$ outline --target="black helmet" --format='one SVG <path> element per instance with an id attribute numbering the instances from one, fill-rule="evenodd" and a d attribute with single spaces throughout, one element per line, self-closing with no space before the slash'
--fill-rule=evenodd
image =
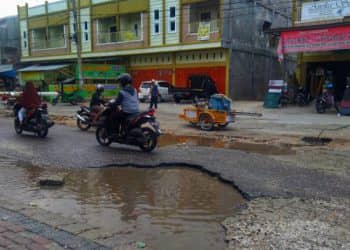
<path id="1" fill-rule="evenodd" d="M 132 77 L 129 75 L 131 74 L 125 73 L 121 74 L 117 79 L 118 83 L 119 81 L 123 87 L 129 84 L 132 84 Z"/>

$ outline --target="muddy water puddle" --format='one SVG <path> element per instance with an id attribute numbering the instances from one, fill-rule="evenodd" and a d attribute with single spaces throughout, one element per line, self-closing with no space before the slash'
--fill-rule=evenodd
<path id="1" fill-rule="evenodd" d="M 116 245 L 142 241 L 146 243 L 148 249 L 225 249 L 224 232 L 219 222 L 234 213 L 234 207 L 244 203 L 243 198 L 231 186 L 201 172 L 184 168 L 155 169 L 120 168 L 81 170 L 66 170 L 66 184 L 60 188 L 44 188 L 37 185 L 38 177 L 49 174 L 54 171 L 26 165 L 19 167 L 11 163 L 5 166 L 0 166 L 0 196 L 11 197 L 29 204 L 70 217 L 76 218 L 89 224 L 98 226 L 114 234 L 110 240 Z"/>
<path id="2" fill-rule="evenodd" d="M 268 155 L 291 155 L 296 153 L 289 145 L 275 145 L 264 143 L 249 143 L 236 141 L 230 142 L 215 138 L 211 138 L 200 136 L 181 136 L 169 134 L 163 134 L 159 139 L 159 146 L 162 147 L 173 145 L 181 144 L 210 147 L 228 149 L 239 150 L 247 152 L 263 154 Z"/>

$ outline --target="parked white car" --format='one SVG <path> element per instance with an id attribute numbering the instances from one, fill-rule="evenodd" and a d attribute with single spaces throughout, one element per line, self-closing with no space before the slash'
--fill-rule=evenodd
<path id="1" fill-rule="evenodd" d="M 173 86 L 168 82 L 160 80 L 156 80 L 155 83 L 156 84 L 158 85 L 158 89 L 160 94 L 159 101 L 168 101 L 172 100 L 172 90 Z M 152 84 L 151 81 L 145 81 L 143 82 L 142 82 L 139 88 L 139 90 L 138 97 L 141 102 L 144 102 L 150 100 L 150 89 Z"/>

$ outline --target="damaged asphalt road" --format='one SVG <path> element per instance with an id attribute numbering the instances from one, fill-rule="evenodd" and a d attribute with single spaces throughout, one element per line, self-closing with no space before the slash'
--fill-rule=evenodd
<path id="1" fill-rule="evenodd" d="M 160 148 L 150 154 L 144 153 L 135 147 L 128 147 L 113 143 L 112 147 L 105 148 L 97 144 L 94 133 L 81 132 L 77 129 L 63 126 L 54 126 L 49 132 L 48 138 L 41 139 L 31 134 L 25 134 L 21 136 L 15 134 L 12 119 L 0 118 L 0 156 L 14 157 L 20 160 L 27 161 L 37 165 L 71 168 L 103 167 L 112 166 L 134 166 L 145 167 L 168 166 L 190 166 L 204 170 L 212 174 L 217 174 L 224 180 L 232 183 L 248 198 L 265 197 L 300 197 L 319 198 L 340 197 L 350 197 L 350 178 L 332 175 L 316 170 L 301 168 L 274 160 L 263 155 L 247 153 L 241 151 L 182 145 L 176 145 Z"/>

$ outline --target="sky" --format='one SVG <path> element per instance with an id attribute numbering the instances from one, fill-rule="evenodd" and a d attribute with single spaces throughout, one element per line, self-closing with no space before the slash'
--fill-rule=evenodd
<path id="1" fill-rule="evenodd" d="M 26 3 L 28 3 L 29 7 L 39 5 L 45 3 L 45 0 L 0 0 L 1 5 L 0 10 L 0 17 L 10 16 L 13 15 L 17 15 L 17 5 L 23 6 Z M 47 2 L 53 2 L 56 0 L 50 0 Z"/>

